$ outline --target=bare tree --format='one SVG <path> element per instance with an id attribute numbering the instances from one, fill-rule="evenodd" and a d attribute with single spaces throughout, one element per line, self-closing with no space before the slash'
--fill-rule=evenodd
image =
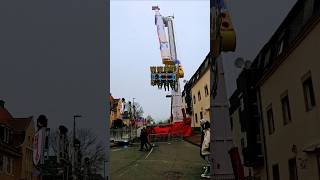
<path id="1" fill-rule="evenodd" d="M 58 129 L 54 129 L 50 131 L 49 140 L 49 149 L 50 154 L 55 155 L 57 155 L 58 151 L 58 143 L 59 135 L 59 131 Z"/>
<path id="2" fill-rule="evenodd" d="M 151 124 L 155 124 L 155 120 L 153 119 L 151 115 L 149 115 L 145 118 L 149 121 L 150 121 Z"/>
<path id="3" fill-rule="evenodd" d="M 97 137 L 93 132 L 92 129 L 80 129 L 78 130 L 77 131 L 77 139 L 81 140 L 80 141 L 80 150 L 82 153 L 83 158 L 89 158 L 89 167 L 87 167 L 93 169 L 91 168 L 95 167 L 97 171 L 102 170 L 105 156 L 105 153 L 103 144 L 101 140 L 99 141 Z"/>
<path id="4" fill-rule="evenodd" d="M 134 110 L 136 118 L 142 117 L 144 113 L 144 111 L 142 107 L 139 103 L 135 102 L 134 102 L 133 106 L 134 104 Z"/>
<path id="5" fill-rule="evenodd" d="M 77 129 L 76 133 L 76 137 L 80 142 L 80 151 L 82 155 L 82 162 L 83 160 L 83 163 L 85 158 L 89 158 L 89 163 L 84 163 L 82 164 L 89 166 L 85 168 L 87 168 L 91 169 L 95 168 L 98 172 L 99 171 L 103 169 L 105 155 L 104 146 L 101 140 L 98 139 L 97 135 L 95 135 L 92 129 L 84 128 L 81 129 Z M 58 149 L 59 130 L 55 129 L 50 133 L 50 145 L 51 153 L 55 155 L 57 155 Z M 71 131 L 68 135 L 69 143 L 69 147 L 72 147 L 73 144 L 72 137 L 73 132 Z M 71 153 L 69 153 L 69 159 L 71 159 Z"/>

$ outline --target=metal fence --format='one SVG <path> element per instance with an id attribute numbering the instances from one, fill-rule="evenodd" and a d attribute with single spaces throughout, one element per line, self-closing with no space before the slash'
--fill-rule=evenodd
<path id="1" fill-rule="evenodd" d="M 110 141 L 117 142 L 127 142 L 131 141 L 136 138 L 137 138 L 137 129 L 135 128 L 122 128 L 118 129 L 110 129 Z"/>
<path id="2" fill-rule="evenodd" d="M 165 142 L 178 141 L 182 141 L 183 139 L 183 133 L 160 133 L 158 134 L 150 134 L 148 135 L 149 141 L 153 143 L 156 142 Z"/>

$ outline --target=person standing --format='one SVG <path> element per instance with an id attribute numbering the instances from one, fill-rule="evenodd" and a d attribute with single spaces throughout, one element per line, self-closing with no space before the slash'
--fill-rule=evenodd
<path id="1" fill-rule="evenodd" d="M 145 137 L 144 139 L 145 134 L 144 136 L 145 132 L 144 128 L 142 128 L 140 134 L 140 144 L 141 142 L 139 151 L 143 151 L 144 146 L 145 142 Z"/>
<path id="2" fill-rule="evenodd" d="M 210 171 L 211 167 L 210 152 L 210 123 L 209 121 L 205 121 L 205 124 L 204 122 L 203 127 L 204 137 L 201 149 L 201 155 L 205 157 L 204 158 L 207 164 L 207 166 L 203 174 L 201 174 L 201 177 L 206 178 L 211 178 Z"/>
<path id="3" fill-rule="evenodd" d="M 150 133 L 150 129 L 148 128 L 146 129 L 145 130 L 145 143 L 147 150 L 149 150 L 153 147 L 152 146 L 150 143 L 148 136 Z"/>
<path id="4" fill-rule="evenodd" d="M 205 119 L 201 119 L 200 122 L 201 130 L 201 134 L 200 149 L 200 155 L 204 160 L 205 158 L 206 157 L 202 155 L 202 146 L 204 138 L 204 134 L 205 136 L 204 131 L 204 125 L 207 120 Z"/>

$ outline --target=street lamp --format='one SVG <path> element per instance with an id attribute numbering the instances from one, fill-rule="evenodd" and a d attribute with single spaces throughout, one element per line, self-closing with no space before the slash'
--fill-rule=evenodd
<path id="1" fill-rule="evenodd" d="M 73 126 L 73 153 L 72 166 L 73 172 L 72 170 L 73 174 L 73 180 L 74 180 L 78 179 L 76 178 L 75 169 L 75 164 L 76 150 L 75 152 L 76 147 L 76 143 L 75 141 L 76 137 L 75 130 L 76 132 L 75 123 L 76 118 L 83 117 L 80 115 L 74 115 L 73 118 L 74 121 Z"/>
<path id="2" fill-rule="evenodd" d="M 108 180 L 106 178 L 106 164 L 109 162 L 106 160 L 104 160 L 104 180 Z"/>
<path id="3" fill-rule="evenodd" d="M 75 126 L 75 122 L 76 118 L 81 117 L 83 116 L 80 115 L 74 115 L 73 117 L 74 121 L 73 128 L 73 144 L 75 141 L 76 136 L 75 131 L 76 131 Z"/>
<path id="4" fill-rule="evenodd" d="M 137 98 L 133 98 L 133 105 L 132 103 L 133 111 L 133 118 L 135 119 L 136 118 L 135 107 L 134 100 Z"/>
<path id="5" fill-rule="evenodd" d="M 171 98 L 171 109 L 170 122 L 171 120 L 170 125 L 172 121 L 173 123 L 173 113 L 172 115 L 173 111 L 172 113 L 173 108 L 172 110 L 173 102 L 173 97 L 172 99 L 173 95 L 166 95 L 166 98 Z"/>

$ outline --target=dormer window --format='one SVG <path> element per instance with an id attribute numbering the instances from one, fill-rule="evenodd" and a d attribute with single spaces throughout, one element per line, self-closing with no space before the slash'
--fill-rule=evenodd
<path id="1" fill-rule="evenodd" d="M 264 67 L 265 67 L 269 64 L 271 56 L 271 49 L 269 49 L 266 53 L 264 57 Z"/>
<path id="2" fill-rule="evenodd" d="M 10 138 L 11 132 L 9 128 L 5 126 L 0 126 L 0 138 L 1 142 L 3 142 L 9 144 L 10 140 Z"/>
<path id="3" fill-rule="evenodd" d="M 283 51 L 284 49 L 285 35 L 285 29 L 281 34 L 279 38 L 278 43 L 277 51 L 276 55 L 280 55 Z"/>
<path id="4" fill-rule="evenodd" d="M 279 45 L 278 54 L 279 55 L 283 52 L 284 40 L 281 40 Z"/>

